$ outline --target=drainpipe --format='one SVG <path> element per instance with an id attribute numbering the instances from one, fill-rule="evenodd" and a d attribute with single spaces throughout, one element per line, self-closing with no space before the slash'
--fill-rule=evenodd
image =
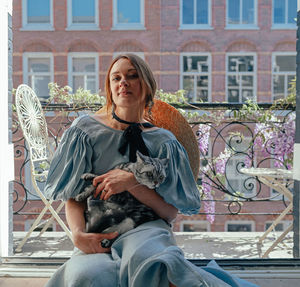
<path id="1" fill-rule="evenodd" d="M 296 130 L 295 134 L 294 157 L 293 161 L 294 179 L 294 185 L 293 208 L 293 230 L 294 234 L 293 243 L 294 243 L 293 250 L 293 254 L 294 258 L 300 258 L 300 234 L 299 236 L 300 230 L 300 0 L 297 0 L 297 39 L 296 48 L 297 52 L 296 61 Z"/>

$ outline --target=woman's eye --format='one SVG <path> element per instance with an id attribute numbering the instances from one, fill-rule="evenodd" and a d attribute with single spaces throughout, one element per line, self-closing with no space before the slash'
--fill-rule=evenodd
<path id="1" fill-rule="evenodd" d="M 129 78 L 134 79 L 138 78 L 138 74 L 132 74 L 128 76 Z"/>

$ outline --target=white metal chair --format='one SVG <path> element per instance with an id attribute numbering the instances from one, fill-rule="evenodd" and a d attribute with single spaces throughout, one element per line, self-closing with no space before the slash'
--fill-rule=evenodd
<path id="1" fill-rule="evenodd" d="M 16 109 L 20 125 L 22 129 L 24 137 L 28 145 L 29 150 L 31 173 L 31 177 L 34 189 L 45 205 L 45 206 L 23 239 L 16 248 L 16 252 L 21 252 L 23 246 L 26 242 L 35 228 L 40 225 L 44 215 L 49 210 L 51 214 L 51 218 L 47 220 L 47 222 L 41 231 L 39 235 L 42 235 L 52 222 L 53 222 L 54 218 L 63 229 L 72 241 L 72 236 L 70 231 L 62 220 L 58 214 L 64 205 L 64 201 L 60 203 L 56 210 L 52 206 L 53 200 L 47 200 L 38 185 L 38 181 L 46 179 L 48 172 L 47 168 L 41 170 L 40 166 L 50 161 L 51 151 L 49 144 L 47 124 L 45 118 L 40 102 L 34 91 L 29 86 L 22 84 L 17 88 L 16 95 Z"/>

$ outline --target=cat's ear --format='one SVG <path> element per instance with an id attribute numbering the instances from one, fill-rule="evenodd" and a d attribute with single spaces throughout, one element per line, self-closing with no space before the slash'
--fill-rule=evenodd
<path id="1" fill-rule="evenodd" d="M 145 160 L 145 156 L 140 152 L 137 150 L 136 154 L 137 156 L 137 162 L 143 162 Z"/>
<path id="2" fill-rule="evenodd" d="M 163 158 L 165 159 L 161 159 L 161 162 L 163 166 L 167 166 L 169 162 L 169 159 L 167 158 Z"/>

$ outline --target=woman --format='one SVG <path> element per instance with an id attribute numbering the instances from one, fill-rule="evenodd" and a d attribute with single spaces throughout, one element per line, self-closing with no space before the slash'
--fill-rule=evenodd
<path id="1" fill-rule="evenodd" d="M 75 249 L 73 256 L 54 275 L 46 286 L 98 286 L 102 287 L 131 286 L 160 286 L 255 286 L 242 280 L 234 278 L 216 267 L 207 267 L 208 272 L 201 268 L 196 267 L 184 258 L 181 250 L 177 247 L 169 224 L 175 219 L 178 211 L 187 214 L 197 214 L 200 207 L 200 198 L 189 163 L 186 151 L 169 131 L 149 125 L 145 112 L 146 108 L 151 109 L 156 88 L 154 77 L 148 65 L 140 58 L 131 54 L 125 54 L 114 59 L 108 71 L 106 79 L 107 108 L 105 112 L 97 113 L 92 117 L 86 115 L 76 119 L 64 135 L 52 161 L 45 191 L 49 198 L 66 200 L 66 211 L 67 221 L 72 232 Z M 111 239 L 117 237 L 118 233 L 102 234 L 85 233 L 84 203 L 76 202 L 73 198 L 82 190 L 84 183 L 79 177 L 86 172 L 92 172 L 99 175 L 93 183 L 96 188 L 95 196 L 100 194 L 100 198 L 106 200 L 112 195 L 127 190 L 140 201 L 154 210 L 162 219 L 146 223 L 121 235 L 113 244 L 111 248 L 102 248 L 100 243 L 104 238 Z M 134 161 L 135 150 L 142 149 L 152 157 L 169 158 L 167 179 L 156 190 L 152 190 L 143 185 L 138 184 L 133 174 L 113 167 L 123 162 Z M 135 140 L 128 136 L 130 128 Z M 220 272 L 220 279 L 213 274 Z"/>

